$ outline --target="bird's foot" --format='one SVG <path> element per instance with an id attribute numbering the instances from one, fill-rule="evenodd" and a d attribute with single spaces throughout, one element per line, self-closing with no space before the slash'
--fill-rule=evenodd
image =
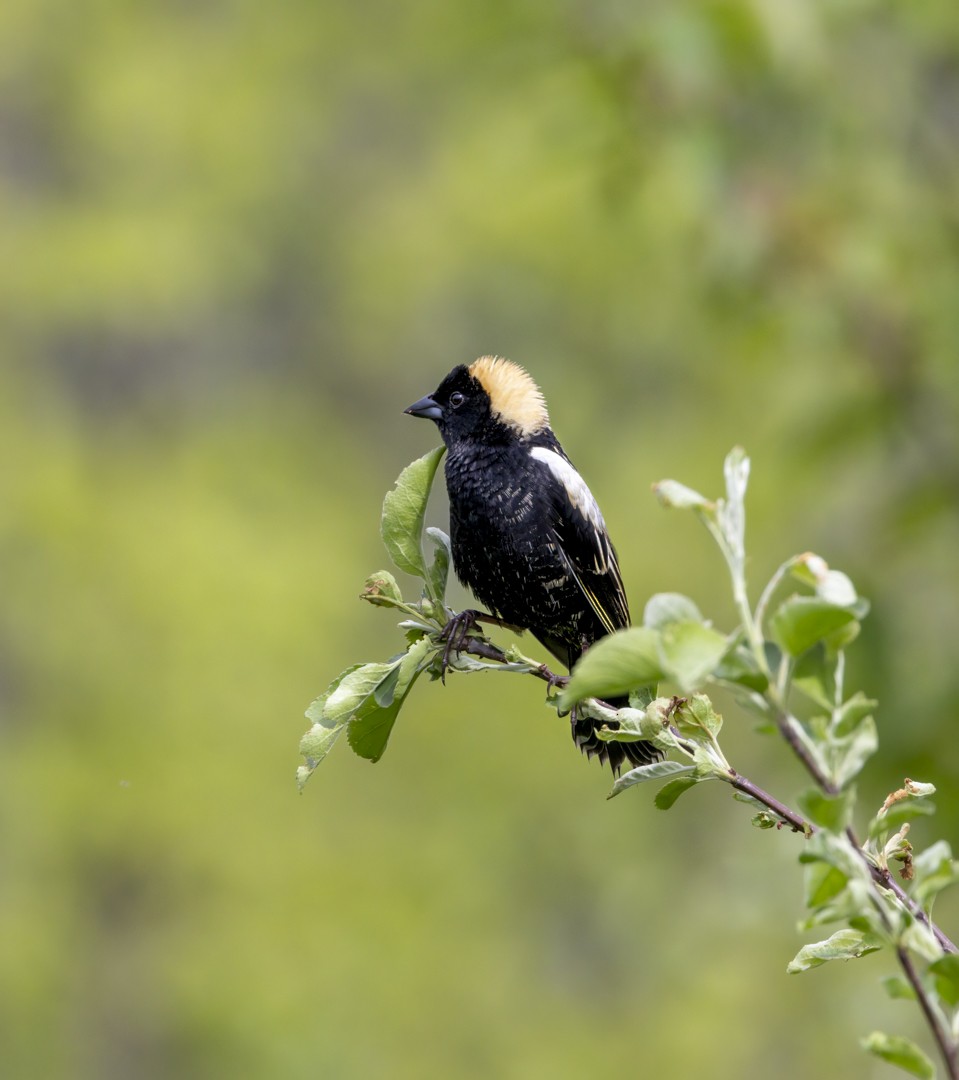
<path id="1" fill-rule="evenodd" d="M 557 674 L 550 669 L 544 662 L 537 670 L 538 675 L 546 681 L 547 685 L 547 697 L 550 698 L 554 691 L 563 689 L 569 683 L 569 676 Z"/>
<path id="2" fill-rule="evenodd" d="M 445 677 L 452 656 L 464 650 L 470 636 L 476 629 L 478 622 L 485 622 L 521 633 L 521 628 L 490 614 L 473 609 L 467 609 L 452 616 L 439 635 L 439 640 L 445 643 L 440 665 L 441 679 L 445 686 Z"/>

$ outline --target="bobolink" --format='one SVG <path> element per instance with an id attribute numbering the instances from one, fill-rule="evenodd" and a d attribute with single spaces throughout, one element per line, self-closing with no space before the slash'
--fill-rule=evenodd
<path id="1" fill-rule="evenodd" d="M 568 670 L 594 641 L 629 624 L 628 606 L 616 556 L 597 502 L 552 432 L 543 394 L 525 370 L 504 358 L 482 357 L 469 366 L 457 365 L 434 392 L 405 409 L 408 414 L 434 420 L 447 447 L 445 470 L 449 499 L 453 564 L 458 578 L 500 620 L 529 630 Z M 625 761 L 643 765 L 661 756 L 649 742 L 604 743 L 597 737 L 592 719 L 571 716 L 573 740 L 589 757 L 596 755 L 618 773 Z M 619 708 L 625 699 L 609 703 Z"/>

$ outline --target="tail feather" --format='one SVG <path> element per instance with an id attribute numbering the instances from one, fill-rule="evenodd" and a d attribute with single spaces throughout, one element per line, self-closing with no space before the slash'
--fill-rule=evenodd
<path id="1" fill-rule="evenodd" d="M 598 757 L 601 764 L 609 764 L 614 776 L 618 776 L 625 765 L 627 769 L 663 760 L 664 754 L 647 741 L 627 742 L 606 742 L 600 739 L 596 733 L 597 722 L 591 718 L 578 716 L 575 707 L 570 714 L 572 736 L 575 743 L 588 758 Z M 565 639 L 546 633 L 534 630 L 533 634 L 570 672 L 584 651 Z M 629 705 L 628 696 L 608 699 L 607 704 L 616 709 Z"/>
<path id="2" fill-rule="evenodd" d="M 664 755 L 652 743 L 644 741 L 628 742 L 607 742 L 600 739 L 596 732 L 597 722 L 593 718 L 578 716 L 575 708 L 571 714 L 571 729 L 574 742 L 588 758 L 598 757 L 602 765 L 608 763 L 614 776 L 619 775 L 625 764 L 628 769 L 662 760 Z M 606 702 L 613 708 L 619 708 L 628 705 L 628 698 L 616 698 Z M 610 723 L 606 726 L 614 727 L 614 723 Z"/>

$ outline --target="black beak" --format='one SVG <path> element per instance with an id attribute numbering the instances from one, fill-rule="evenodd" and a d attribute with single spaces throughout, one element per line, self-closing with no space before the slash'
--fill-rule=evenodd
<path id="1" fill-rule="evenodd" d="M 435 421 L 439 421 L 443 415 L 443 411 L 440 405 L 430 396 L 425 396 L 404 410 L 406 414 Z"/>

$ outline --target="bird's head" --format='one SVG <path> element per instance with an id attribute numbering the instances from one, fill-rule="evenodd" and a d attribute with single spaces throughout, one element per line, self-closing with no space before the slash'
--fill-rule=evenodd
<path id="1" fill-rule="evenodd" d="M 486 356 L 469 365 L 459 365 L 448 374 L 434 393 L 419 400 L 405 410 L 408 414 L 433 420 L 447 445 L 466 439 L 482 439 L 497 441 L 506 438 L 527 438 L 548 428 L 549 419 L 544 398 L 536 384 L 524 369 L 508 360 Z"/>

